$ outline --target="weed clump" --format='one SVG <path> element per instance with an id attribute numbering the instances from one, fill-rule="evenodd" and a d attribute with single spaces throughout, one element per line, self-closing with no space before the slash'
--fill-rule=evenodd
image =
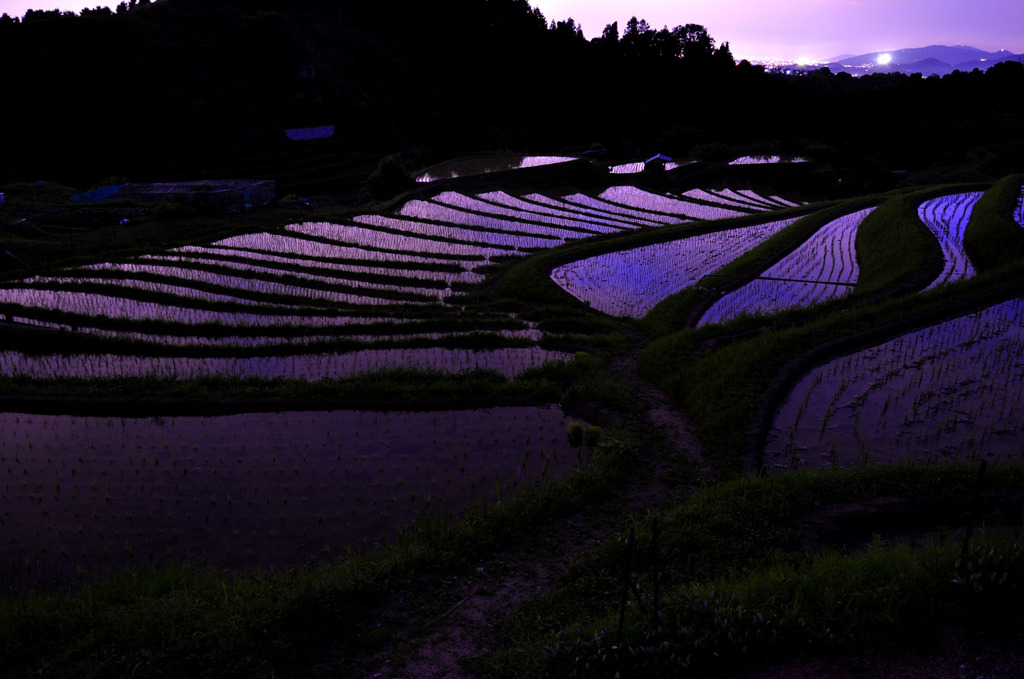
<path id="1" fill-rule="evenodd" d="M 574 447 L 578 447 L 582 446 L 584 439 L 584 428 L 582 424 L 578 422 L 572 422 L 568 425 L 567 434 L 569 443 Z"/>

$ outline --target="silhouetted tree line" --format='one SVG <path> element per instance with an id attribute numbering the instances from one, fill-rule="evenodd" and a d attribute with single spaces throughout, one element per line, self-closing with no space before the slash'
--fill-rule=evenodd
<path id="1" fill-rule="evenodd" d="M 658 60 L 677 62 L 682 58 L 691 69 L 730 69 L 735 63 L 727 42 L 716 49 L 714 40 L 703 26 L 698 24 L 679 25 L 670 30 L 666 27 L 657 31 L 651 28 L 647 22 L 634 16 L 626 23 L 624 33 L 619 37 L 618 21 L 607 25 L 600 36 L 592 41 L 607 56 L 649 61 Z"/>
<path id="2" fill-rule="evenodd" d="M 659 151 L 675 155 L 726 156 L 732 149 L 751 148 L 834 157 L 865 154 L 884 167 L 909 169 L 976 158 L 994 171 L 1020 166 L 1024 155 L 1024 113 L 1012 101 L 1024 85 L 1024 65 L 1005 62 L 985 72 L 957 73 L 940 79 L 896 74 L 859 78 L 819 71 L 800 78 L 771 74 L 747 62 L 735 63 L 727 42 L 718 45 L 703 26 L 691 24 L 657 30 L 633 16 L 620 32 L 617 21 L 589 42 L 573 19 L 550 21 L 525 0 L 168 0 L 150 2 L 132 0 L 112 10 L 99 8 L 80 13 L 31 11 L 22 19 L 0 18 L 0 60 L 8 66 L 3 77 L 4 173 L 57 171 L 65 161 L 148 153 L 174 155 L 256 146 L 280 140 L 283 128 L 336 124 L 335 147 L 384 152 L 407 148 L 432 149 L 439 155 L 489 149 L 578 149 L 598 145 L 623 154 Z"/>

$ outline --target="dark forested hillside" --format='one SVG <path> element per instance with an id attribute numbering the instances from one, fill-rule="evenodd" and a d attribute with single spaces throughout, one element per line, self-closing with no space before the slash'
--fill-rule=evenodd
<path id="1" fill-rule="evenodd" d="M 112 11 L 31 12 L 22 19 L 0 19 L 0 58 L 6 64 L 3 165 L 3 179 L 113 172 L 143 167 L 149 158 L 174 163 L 215 149 L 238 150 L 284 143 L 284 128 L 336 125 L 331 150 L 381 153 L 412 148 L 440 154 L 497 149 L 534 150 L 583 149 L 596 144 L 624 155 L 656 151 L 710 156 L 743 147 L 817 155 L 829 160 L 854 152 L 887 169 L 916 169 L 937 164 L 969 163 L 997 174 L 1022 168 L 1024 115 L 1011 101 L 1024 84 L 1024 66 L 1008 62 L 983 73 L 956 73 L 941 79 L 891 74 L 857 78 L 820 71 L 801 77 L 771 75 L 748 63 L 734 64 L 726 42 L 720 45 L 699 26 L 656 29 L 637 19 L 607 27 L 601 37 L 587 42 L 571 19 L 549 21 L 524 0 L 356 0 L 170 0 L 136 4 Z"/>

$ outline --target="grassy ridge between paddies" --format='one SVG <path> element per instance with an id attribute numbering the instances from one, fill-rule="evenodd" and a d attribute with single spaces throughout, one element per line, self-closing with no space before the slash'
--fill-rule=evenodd
<path id="1" fill-rule="evenodd" d="M 212 376 L 170 379 L 157 377 L 36 379 L 16 376 L 0 376 L 0 407 L 10 411 L 80 414 L 162 415 L 294 410 L 351 409 L 370 410 L 440 410 L 511 405 L 544 405 L 558 402 L 567 413 L 594 408 L 628 414 L 634 405 L 626 389 L 603 374 L 604 360 L 579 352 L 569 362 L 553 362 L 526 370 L 511 379 L 496 371 L 481 369 L 458 373 L 404 369 L 389 369 L 358 374 L 342 379 L 270 379 Z"/>
<path id="2" fill-rule="evenodd" d="M 1017 268 L 981 276 L 920 295 L 909 294 L 926 286 L 943 268 L 936 241 L 916 216 L 916 204 L 934 195 L 951 192 L 946 187 L 892 197 L 869 216 L 858 231 L 857 253 L 861 274 L 855 294 L 818 307 L 678 332 L 655 340 L 641 357 L 641 373 L 670 393 L 693 418 L 706 451 L 724 472 L 759 467 L 764 436 L 776 405 L 797 377 L 809 368 L 839 354 L 863 348 L 889 338 L 1003 300 L 1024 290 Z"/>
<path id="3" fill-rule="evenodd" d="M 536 527 L 568 515 L 611 493 L 636 471 L 638 448 L 636 434 L 626 430 L 607 431 L 589 455 L 590 463 L 567 478 L 496 503 L 469 508 L 461 517 L 443 516 L 425 518 L 386 543 L 367 552 L 352 552 L 336 563 L 275 572 L 260 571 L 234 575 L 188 566 L 170 566 L 159 571 L 131 572 L 97 581 L 76 590 L 0 598 L 0 676 L 12 679 L 36 674 L 67 679 L 89 676 L 154 676 L 216 678 L 300 677 L 332 666 L 344 677 L 348 665 L 382 650 L 393 634 L 379 625 L 379 611 L 393 592 L 423 582 L 438 583 L 444 578 L 471 579 L 478 563 L 497 549 L 517 544 Z M 402 620 L 410 626 L 426 625 L 445 612 L 433 608 L 414 611 L 415 620 Z"/>
<path id="4" fill-rule="evenodd" d="M 709 487 L 690 500 L 672 503 L 633 523 L 635 539 L 608 540 L 565 576 L 558 591 L 527 609 L 504 625 L 510 641 L 494 665 L 518 668 L 505 676 L 586 677 L 695 676 L 800 656 L 820 657 L 875 648 L 886 650 L 932 641 L 940 626 L 959 626 L 1014 636 L 1024 597 L 1024 545 L 1019 536 L 1024 465 L 991 468 L 983 477 L 972 466 L 879 466 L 829 473 L 799 473 L 769 478 L 745 478 Z M 991 533 L 975 532 L 965 548 L 964 526 L 976 525 L 982 514 Z M 535 675 L 538 658 L 549 658 L 540 675 Z M 560 630 L 555 644 L 550 637 L 549 629 Z"/>
<path id="5" fill-rule="evenodd" d="M 965 232 L 965 247 L 971 260 L 978 271 L 986 271 L 1024 259 L 1024 228 L 1013 219 L 1012 214 L 1021 196 L 1024 173 L 1005 177 L 994 184 L 976 204 Z"/>

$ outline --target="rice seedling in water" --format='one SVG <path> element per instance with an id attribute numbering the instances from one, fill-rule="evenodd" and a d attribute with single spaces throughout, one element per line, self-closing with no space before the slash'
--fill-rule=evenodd
<path id="1" fill-rule="evenodd" d="M 749 211 L 760 211 L 771 209 L 766 203 L 756 201 L 731 191 L 715 191 L 700 189 L 690 189 L 678 197 L 688 200 L 726 207 L 737 208 Z"/>
<path id="2" fill-rule="evenodd" d="M 534 193 L 526 197 L 531 200 L 558 205 L 565 205 L 584 210 L 589 214 L 596 214 L 600 216 L 609 215 L 629 220 L 635 226 L 656 226 L 666 224 L 673 224 L 688 221 L 684 218 L 628 207 L 580 193 L 564 196 L 559 202 Z"/>
<path id="3" fill-rule="evenodd" d="M 565 238 L 576 236 L 618 232 L 617 228 L 582 219 L 577 216 L 556 216 L 518 208 L 507 207 L 454 192 L 445 192 L 434 197 L 421 209 L 429 211 L 430 215 L 437 215 L 436 208 L 429 210 L 435 202 L 438 207 L 452 207 L 459 211 L 453 213 L 458 219 L 457 223 L 485 226 L 496 224 L 503 229 L 506 217 L 513 219 L 518 229 L 526 229 L 529 233 L 544 234 Z M 432 219 L 438 218 L 406 210 L 414 204 L 410 203 L 403 207 L 402 213 Z M 449 213 L 441 211 L 441 221 L 456 221 L 450 219 L 442 218 Z M 502 218 L 497 222 L 491 222 L 491 216 Z M 547 225 L 560 227 L 555 230 Z"/>
<path id="4" fill-rule="evenodd" d="M 803 157 L 784 158 L 777 155 L 767 155 L 763 156 L 743 156 L 730 161 L 729 165 L 751 165 L 768 164 L 791 163 L 806 163 L 810 161 Z"/>
<path id="5" fill-rule="evenodd" d="M 964 248 L 964 234 L 974 206 L 984 193 L 971 192 L 944 196 L 924 202 L 918 208 L 918 216 L 928 227 L 939 241 L 945 262 L 944 269 L 938 278 L 929 285 L 928 289 L 951 282 L 972 277 L 975 271 Z"/>
<path id="6" fill-rule="evenodd" d="M 635 174 L 643 172 L 646 166 L 645 162 L 641 161 L 639 162 L 635 162 L 616 165 L 609 168 L 609 171 L 613 174 Z"/>
<path id="7" fill-rule="evenodd" d="M 831 362 L 812 371 L 795 386 L 776 415 L 771 439 L 764 456 L 769 464 L 781 457 L 781 441 L 793 441 L 813 452 L 812 459 L 825 452 L 844 467 L 859 461 L 867 451 L 873 461 L 886 461 L 899 445 L 899 458 L 925 459 L 935 451 L 955 458 L 961 450 L 982 447 L 994 458 L 1016 458 L 1024 442 L 1019 422 L 1024 421 L 1024 299 L 1015 299 L 907 335 Z M 849 401 L 841 395 L 848 390 L 858 395 Z"/>
<path id="8" fill-rule="evenodd" d="M 678 240 L 601 255 L 557 267 L 551 272 L 551 278 L 573 296 L 601 311 L 616 316 L 641 317 L 661 300 L 697 282 L 793 223 L 795 218 L 682 238 Z"/>
<path id="9" fill-rule="evenodd" d="M 852 287 L 857 281 L 858 269 L 854 246 L 857 227 L 874 208 L 869 208 L 845 216 L 826 224 L 792 253 L 762 273 L 759 278 L 719 299 L 701 318 L 698 325 L 722 322 L 743 314 L 765 313 L 798 306 L 807 306 L 852 292 Z"/>
<path id="10" fill-rule="evenodd" d="M 542 215 L 581 223 L 589 230 L 605 232 L 614 232 L 619 230 L 635 228 L 636 224 L 622 218 L 616 218 L 610 215 L 602 215 L 595 211 L 589 213 L 578 208 L 569 209 L 563 201 L 548 199 L 535 193 L 527 199 L 515 197 L 501 191 L 496 191 L 477 195 L 479 199 L 507 208 L 513 208 L 521 214 L 536 215 Z"/>
<path id="11" fill-rule="evenodd" d="M 738 210 L 724 207 L 712 206 L 652 193 L 630 186 L 617 186 L 605 190 L 599 197 L 610 202 L 622 204 L 629 207 L 668 214 L 691 219 L 706 220 L 725 219 L 749 214 L 750 210 Z"/>

